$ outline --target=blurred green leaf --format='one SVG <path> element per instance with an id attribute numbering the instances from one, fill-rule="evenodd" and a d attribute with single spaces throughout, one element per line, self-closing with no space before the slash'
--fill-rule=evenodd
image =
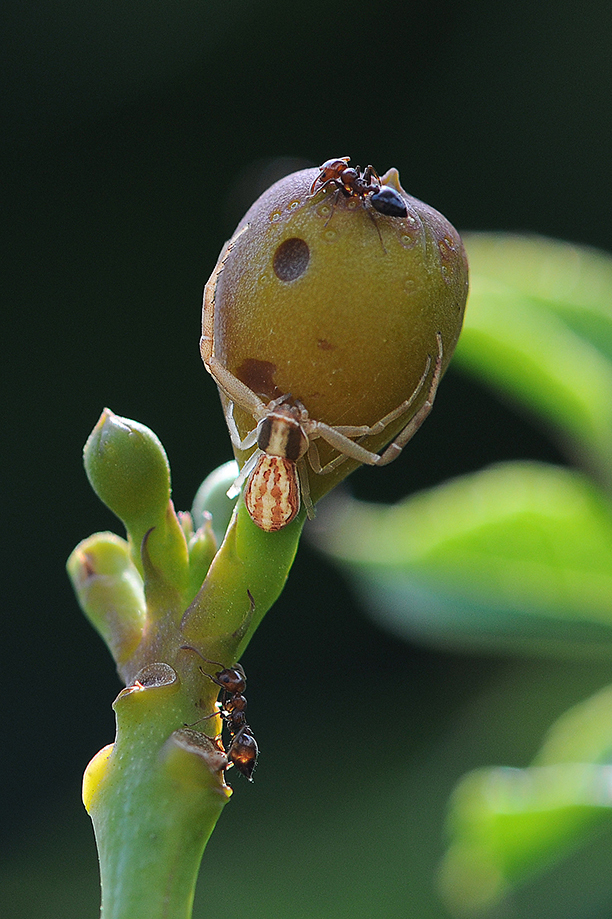
<path id="1" fill-rule="evenodd" d="M 349 501 L 320 538 L 326 550 L 345 565 L 379 616 L 404 637 L 415 635 L 442 642 L 554 652 L 611 651 L 612 599 L 612 509 L 604 491 L 580 472 L 527 462 L 501 465 L 445 484 L 392 507 L 377 507 Z M 612 259 L 611 255 L 543 238 L 495 234 L 473 234 L 465 240 L 470 262 L 470 295 L 464 328 L 457 351 L 458 364 L 546 421 L 568 449 L 603 488 L 612 486 Z"/>
<path id="2" fill-rule="evenodd" d="M 564 447 L 608 486 L 612 486 L 612 257 L 606 253 L 544 238 L 514 236 L 506 234 L 473 234 L 465 239 L 470 265 L 470 294 L 464 327 L 456 353 L 457 364 L 552 425 Z"/>
<path id="3" fill-rule="evenodd" d="M 475 771 L 463 778 L 451 799 L 449 822 L 451 843 L 442 866 L 441 885 L 445 899 L 454 913 L 472 915 L 474 909 L 490 908 L 515 886 L 558 859 L 596 833 L 612 826 L 612 767 L 609 762 L 612 748 L 612 687 L 607 687 L 585 702 L 570 710 L 552 728 L 549 737 L 531 767 L 524 769 L 495 768 Z"/>
<path id="4" fill-rule="evenodd" d="M 580 472 L 538 463 L 504 463 L 451 481 L 389 507 L 350 500 L 330 519 L 320 539 L 326 551 L 344 566 L 376 612 L 396 633 L 458 644 L 508 646 L 531 651 L 612 650 L 612 511 L 605 495 Z"/>

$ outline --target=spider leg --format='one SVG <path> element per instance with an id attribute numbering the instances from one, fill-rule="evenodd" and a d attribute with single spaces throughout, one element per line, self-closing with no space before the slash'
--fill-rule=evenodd
<path id="1" fill-rule="evenodd" d="M 219 387 L 232 402 L 251 415 L 258 421 L 266 415 L 266 405 L 252 390 L 225 368 L 218 358 L 212 355 L 205 364 L 207 369 Z"/>
<path id="2" fill-rule="evenodd" d="M 297 462 L 297 472 L 301 497 L 309 519 L 313 519 L 315 515 L 315 511 L 310 494 L 310 488 L 308 476 L 308 470 L 303 458 Z"/>
<path id="3" fill-rule="evenodd" d="M 400 432 L 393 442 L 389 445 L 377 459 L 377 465 L 384 465 L 388 464 L 398 457 L 404 447 L 416 433 L 431 411 L 442 372 L 443 346 L 441 333 L 437 331 L 438 351 L 431 382 L 426 400 L 404 428 Z"/>
<path id="4" fill-rule="evenodd" d="M 262 454 L 262 450 L 256 449 L 243 466 L 239 474 L 230 487 L 226 492 L 227 496 L 231 499 L 235 498 L 240 492 L 244 483 L 254 468 L 259 458 Z"/>
<path id="5" fill-rule="evenodd" d="M 317 436 L 319 436 L 338 451 L 343 457 L 337 457 L 324 467 L 317 470 L 320 474 L 326 474 L 334 469 L 348 458 L 370 465 L 376 465 L 380 458 L 378 454 L 367 449 L 358 443 L 351 440 L 343 434 L 338 433 L 334 428 L 318 422 L 317 429 Z M 313 458 L 309 454 L 309 459 Z"/>
<path id="6" fill-rule="evenodd" d="M 431 358 L 428 357 L 425 369 L 417 386 L 410 398 L 406 400 L 373 425 L 345 425 L 329 426 L 322 422 L 312 422 L 310 426 L 313 436 L 320 436 L 327 440 L 321 429 L 331 430 L 348 438 L 359 438 L 375 435 L 382 432 L 392 421 L 404 414 L 417 397 L 423 386 L 431 366 Z"/>
<path id="7" fill-rule="evenodd" d="M 417 386 L 411 396 L 373 425 L 369 426 L 335 426 L 334 430 L 348 437 L 356 437 L 373 436 L 380 433 L 391 423 L 407 411 L 410 406 L 416 399 L 421 391 L 431 367 L 431 357 L 428 356 L 425 368 Z"/>
<path id="8" fill-rule="evenodd" d="M 356 436 L 362 437 L 374 435 L 382 432 L 386 426 L 406 412 L 421 390 L 431 365 L 431 358 L 428 358 L 425 370 L 416 389 L 409 399 L 402 403 L 372 426 L 335 428 L 318 421 L 314 426 L 312 436 L 319 436 L 342 454 L 321 469 L 318 453 L 309 449 L 308 456 L 315 472 L 326 474 L 334 470 L 348 457 L 368 465 L 386 465 L 398 457 L 404 447 L 423 423 L 431 409 L 440 378 L 443 353 L 442 336 L 437 332 L 438 352 L 427 399 L 394 440 L 380 455 L 349 439 Z"/>
<path id="9" fill-rule="evenodd" d="M 241 439 L 235 421 L 233 413 L 234 407 L 234 403 L 230 402 L 225 412 L 225 418 L 232 444 L 239 450 L 246 450 L 257 443 L 257 426 L 243 439 Z"/>
<path id="10" fill-rule="evenodd" d="M 313 470 L 317 474 L 326 474 L 332 471 L 348 459 L 347 455 L 343 453 L 340 454 L 322 468 L 321 464 L 318 449 L 315 442 L 311 440 L 307 454 L 308 460 Z"/>

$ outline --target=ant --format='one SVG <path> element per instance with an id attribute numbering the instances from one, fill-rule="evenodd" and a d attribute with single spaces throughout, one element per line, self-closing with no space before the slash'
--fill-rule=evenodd
<path id="1" fill-rule="evenodd" d="M 385 216 L 400 217 L 407 217 L 407 205 L 398 191 L 390 186 L 383 185 L 375 169 L 370 164 L 362 171 L 360 167 L 349 167 L 350 157 L 329 159 L 319 167 L 319 174 L 312 183 L 310 190 L 310 195 L 332 184 L 337 190 L 335 201 L 341 193 L 346 197 L 356 197 L 365 203 L 367 197 L 374 209 Z"/>
<path id="2" fill-rule="evenodd" d="M 245 714 L 247 703 L 244 693 L 246 688 L 246 676 L 243 667 L 238 663 L 226 669 L 222 663 L 207 659 L 191 645 L 183 645 L 180 650 L 192 650 L 206 662 L 217 665 L 222 669 L 213 674 L 208 673 L 200 667 L 201 672 L 208 677 L 223 690 L 220 709 L 200 720 L 205 720 L 219 713 L 228 728 L 231 738 L 226 754 L 229 764 L 233 764 L 243 776 L 252 782 L 252 776 L 258 757 L 258 746 L 251 728 L 247 723 Z"/>

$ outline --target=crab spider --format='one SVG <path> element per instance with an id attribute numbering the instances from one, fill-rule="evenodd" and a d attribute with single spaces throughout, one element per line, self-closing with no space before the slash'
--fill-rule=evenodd
<path id="1" fill-rule="evenodd" d="M 281 529 L 296 517 L 302 500 L 309 517 L 314 517 L 314 508 L 310 497 L 307 462 L 316 474 L 328 474 L 349 458 L 363 464 L 383 466 L 396 459 L 427 417 L 432 407 L 442 371 L 443 350 L 442 335 L 437 332 L 438 350 L 426 399 L 390 444 L 380 454 L 370 451 L 359 442 L 363 438 L 378 435 L 409 410 L 421 392 L 431 369 L 432 357 L 428 356 L 422 375 L 412 395 L 373 425 L 329 425 L 311 418 L 305 406 L 287 394 L 266 402 L 227 369 L 211 351 L 203 337 L 202 352 L 205 366 L 229 401 L 225 415 L 232 442 L 240 451 L 257 446 L 228 493 L 232 497 L 237 495 L 246 480 L 245 503 L 252 520 L 264 531 L 273 532 Z M 234 405 L 251 415 L 257 425 L 241 440 L 233 415 Z M 325 465 L 321 465 L 316 441 L 319 437 L 338 452 L 338 456 Z"/>

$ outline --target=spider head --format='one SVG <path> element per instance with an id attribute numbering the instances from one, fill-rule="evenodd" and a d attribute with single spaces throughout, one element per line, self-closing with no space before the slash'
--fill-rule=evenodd
<path id="1" fill-rule="evenodd" d="M 300 421 L 301 411 L 297 406 L 284 404 L 280 404 L 271 410 L 258 424 L 257 445 L 261 451 L 271 456 L 277 456 L 295 463 L 306 453 L 309 445 L 308 438 Z"/>

